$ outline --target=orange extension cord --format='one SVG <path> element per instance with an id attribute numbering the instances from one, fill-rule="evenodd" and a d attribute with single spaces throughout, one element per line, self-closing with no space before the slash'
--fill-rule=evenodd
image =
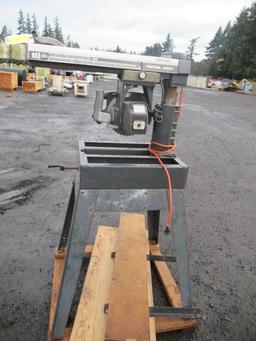
<path id="1" fill-rule="evenodd" d="M 162 167 L 167 177 L 168 182 L 169 196 L 169 211 L 166 229 L 166 232 L 169 232 L 170 230 L 172 220 L 173 210 L 172 190 L 172 186 L 171 177 L 166 166 L 161 159 L 160 155 L 163 154 L 170 153 L 175 149 L 176 145 L 166 145 L 158 143 L 154 141 L 151 141 L 149 148 L 149 152 L 156 157 L 157 160 Z M 161 147 L 166 149 L 163 150 L 157 150 L 152 147 L 152 146 L 156 146 Z"/>
<path id="2" fill-rule="evenodd" d="M 149 146 L 149 152 L 156 157 L 157 160 L 162 167 L 167 177 L 168 182 L 169 196 L 169 211 L 166 229 L 165 231 L 168 232 L 170 231 L 172 221 L 173 211 L 172 185 L 171 178 L 171 177 L 166 166 L 161 159 L 161 155 L 164 154 L 170 154 L 175 150 L 176 146 L 176 144 L 171 145 L 167 145 L 163 144 L 153 141 L 152 140 Z M 181 87 L 181 89 L 179 99 L 179 106 L 178 119 L 179 117 L 181 112 L 181 108 L 183 95 L 183 87 Z M 157 150 L 152 147 L 155 146 L 163 148 L 162 150 Z"/>

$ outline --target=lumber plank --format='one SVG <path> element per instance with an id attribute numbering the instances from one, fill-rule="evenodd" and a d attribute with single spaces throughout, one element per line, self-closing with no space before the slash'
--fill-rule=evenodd
<path id="1" fill-rule="evenodd" d="M 54 266 L 53 275 L 52 287 L 51 296 L 50 311 L 49 318 L 48 339 L 48 341 L 52 340 L 51 339 L 51 334 L 54 320 L 55 312 L 58 296 L 61 280 L 62 272 L 64 264 L 64 259 L 65 258 L 61 257 L 62 251 L 60 254 L 56 249 L 55 254 Z"/>
<path id="2" fill-rule="evenodd" d="M 89 244 L 84 247 L 84 256 L 86 256 L 90 257 L 93 249 L 93 245 L 91 244 Z M 55 257 L 61 258 L 65 258 L 66 253 L 66 249 L 58 251 L 57 250 L 57 254 L 56 252 Z"/>
<path id="3" fill-rule="evenodd" d="M 145 227 L 145 220 L 144 215 L 138 214 L 122 213 L 120 217 L 120 223 L 117 236 L 115 261 L 114 266 L 112 283 L 109 302 L 109 307 L 106 330 L 105 340 L 117 340 L 134 339 L 137 341 L 151 341 L 149 315 L 148 272 L 147 259 L 146 257 L 149 251 L 149 247 Z"/>
<path id="4" fill-rule="evenodd" d="M 114 259 L 111 258 L 111 254 L 114 250 L 115 246 L 117 229 L 112 227 L 100 226 L 98 230 L 89 265 L 78 308 L 71 336 L 70 341 L 103 341 L 105 332 L 106 322 L 107 316 L 104 312 L 104 305 L 108 302 L 112 277 L 114 263 Z"/>
<path id="5" fill-rule="evenodd" d="M 194 319 L 188 320 L 183 319 L 179 318 L 159 317 L 156 317 L 155 319 L 155 323 L 156 333 L 171 332 L 171 331 L 180 330 L 184 329 L 195 328 L 197 324 L 197 320 Z"/>
<path id="6" fill-rule="evenodd" d="M 84 251 L 84 255 L 86 256 L 90 256 L 92 252 L 93 248 L 93 244 L 89 244 L 85 246 Z M 155 249 L 155 245 L 151 244 L 150 243 L 149 247 L 151 251 L 151 247 L 154 251 Z"/>
<path id="7" fill-rule="evenodd" d="M 161 261 L 154 261 L 153 263 L 155 267 L 160 280 L 169 303 L 174 307 L 182 307 L 182 301 L 180 292 L 177 284 L 168 266 L 165 262 Z M 150 253 L 153 255 L 161 255 L 159 245 L 151 245 L 150 249 Z"/>

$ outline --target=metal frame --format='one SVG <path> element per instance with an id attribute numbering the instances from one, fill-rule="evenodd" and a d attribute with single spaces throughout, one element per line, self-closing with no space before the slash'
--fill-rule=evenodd
<path id="1" fill-rule="evenodd" d="M 120 74 L 123 70 L 128 70 L 156 72 L 169 76 L 171 74 L 182 74 L 186 75 L 190 72 L 191 62 L 187 60 L 182 60 L 169 58 L 119 53 L 72 48 L 29 43 L 27 50 L 27 58 L 32 65 L 39 66 L 43 66 L 55 68 L 82 70 L 96 72 L 103 72 Z"/>
<path id="2" fill-rule="evenodd" d="M 158 242 L 160 210 L 167 209 L 168 195 L 167 187 L 165 178 L 161 179 L 163 172 L 160 165 L 147 161 L 151 158 L 145 155 L 147 145 L 143 144 L 111 143 L 104 142 L 100 143 L 80 141 L 79 145 L 80 157 L 80 182 L 76 189 L 73 182 L 68 208 L 59 246 L 60 250 L 66 249 L 65 262 L 53 326 L 52 339 L 58 339 L 63 337 L 66 325 L 71 307 L 84 254 L 84 247 L 87 243 L 93 217 L 96 212 L 102 212 L 143 211 L 147 213 L 148 223 L 149 239 Z M 190 291 L 186 229 L 184 200 L 182 190 L 185 186 L 188 168 L 183 162 L 173 156 L 167 157 L 175 161 L 167 162 L 169 172 L 174 179 L 173 188 L 174 213 L 172 226 L 175 236 L 175 253 L 182 299 L 183 307 L 190 307 Z M 114 157 L 115 162 L 111 164 L 111 171 L 109 171 L 110 163 L 88 162 L 88 158 L 93 155 L 94 161 L 100 158 Z M 142 178 L 143 174 L 145 178 L 149 177 L 146 187 L 139 186 L 136 176 Z M 137 160 L 138 173 L 134 176 L 135 163 L 130 164 L 130 159 L 126 154 Z M 122 173 L 129 175 L 121 188 Z M 157 179 L 150 176 L 153 168 Z M 155 182 L 161 184 L 159 188 L 155 188 Z M 97 148 L 98 154 L 94 154 Z M 173 256 L 170 260 L 174 261 Z"/>

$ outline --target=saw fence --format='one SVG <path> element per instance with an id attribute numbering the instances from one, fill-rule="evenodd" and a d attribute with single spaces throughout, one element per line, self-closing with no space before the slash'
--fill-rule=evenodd
<path id="1" fill-rule="evenodd" d="M 160 252 L 159 245 L 150 244 L 143 214 L 121 213 L 119 228 L 99 225 L 94 245 L 87 245 L 84 250 L 84 256 L 90 257 L 89 267 L 86 274 L 82 291 L 73 326 L 72 328 L 66 328 L 63 341 L 115 341 L 133 340 L 140 341 L 155 341 L 157 333 L 172 331 L 195 327 L 197 323 L 196 317 L 200 312 L 196 309 L 183 308 L 180 291 L 165 261 L 176 261 L 174 256 L 163 257 Z M 55 255 L 54 273 L 52 290 L 50 314 L 48 337 L 48 341 L 51 341 L 52 329 L 64 262 L 65 252 L 57 251 Z M 151 263 L 154 266 L 162 285 L 170 307 L 154 307 L 151 274 Z"/>

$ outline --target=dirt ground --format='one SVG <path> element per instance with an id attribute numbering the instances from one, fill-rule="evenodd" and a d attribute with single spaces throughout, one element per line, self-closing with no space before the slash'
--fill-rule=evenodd
<path id="1" fill-rule="evenodd" d="M 186 198 L 191 274 L 192 296 L 194 305 L 202 310 L 203 317 L 196 330 L 162 335 L 159 340 L 240 341 L 256 340 L 256 221 L 255 217 L 256 199 L 256 97 L 236 94 L 186 88 L 184 98 L 184 104 L 177 135 L 177 154 L 190 168 L 186 191 Z M 0 270 L 0 341 L 36 341 L 46 340 L 53 262 L 53 253 L 61 232 L 74 171 L 61 172 L 55 169 L 48 169 L 48 164 L 77 165 L 78 160 L 77 143 L 78 139 L 95 140 L 125 140 L 109 128 L 93 122 L 91 116 L 96 88 L 113 89 L 115 81 L 97 81 L 92 85 L 90 98 L 52 97 L 45 92 L 30 94 L 0 92 Z M 101 223 L 117 225 L 119 219 L 116 215 L 103 214 L 96 217 L 94 225 Z M 167 237 L 162 232 L 161 245 L 165 253 L 171 253 L 168 247 L 172 233 Z M 126 140 L 149 141 L 150 135 L 126 139 Z M 161 228 L 164 229 L 166 214 L 161 216 Z"/>

